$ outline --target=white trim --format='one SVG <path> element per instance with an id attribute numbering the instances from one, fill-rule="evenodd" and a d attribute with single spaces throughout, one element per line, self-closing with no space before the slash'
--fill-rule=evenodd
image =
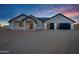
<path id="1" fill-rule="evenodd" d="M 57 25 L 58 24 L 54 23 L 54 30 L 57 30 Z"/>
<path id="2" fill-rule="evenodd" d="M 13 21 L 13 30 L 17 29 L 15 28 L 16 24 L 15 26 L 15 21 Z"/>
<path id="3" fill-rule="evenodd" d="M 71 30 L 74 30 L 74 24 L 71 24 Z"/>
<path id="4" fill-rule="evenodd" d="M 37 29 L 36 28 L 36 24 L 33 23 L 33 30 Z"/>
<path id="5" fill-rule="evenodd" d="M 26 30 L 26 21 L 24 21 L 24 30 Z"/>
<path id="6" fill-rule="evenodd" d="M 47 30 L 47 23 L 44 23 L 44 30 Z"/>

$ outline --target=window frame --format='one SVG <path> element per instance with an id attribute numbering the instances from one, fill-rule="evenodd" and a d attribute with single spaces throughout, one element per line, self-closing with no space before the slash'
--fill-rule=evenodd
<path id="1" fill-rule="evenodd" d="M 24 24 L 22 20 L 20 23 L 19 21 L 19 27 L 24 27 Z"/>

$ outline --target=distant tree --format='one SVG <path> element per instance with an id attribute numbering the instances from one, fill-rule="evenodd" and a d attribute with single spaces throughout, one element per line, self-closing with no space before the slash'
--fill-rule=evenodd
<path id="1" fill-rule="evenodd" d="M 1 28 L 1 23 L 0 25 L 0 30 Z"/>
<path id="2" fill-rule="evenodd" d="M 79 30 L 79 24 L 74 24 L 74 28 L 77 30 Z"/>

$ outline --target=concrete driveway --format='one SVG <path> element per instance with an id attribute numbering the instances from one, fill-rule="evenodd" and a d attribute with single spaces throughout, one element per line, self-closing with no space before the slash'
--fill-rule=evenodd
<path id="1" fill-rule="evenodd" d="M 5 53 L 16 54 L 20 53 L 18 54 L 64 54 L 62 53 L 69 54 L 75 54 L 79 53 L 79 31 L 64 30 L 60 30 L 52 31 L 54 30 L 40 31 L 14 31 L 2 30 L 4 31 L 0 31 L 0 53 Z"/>

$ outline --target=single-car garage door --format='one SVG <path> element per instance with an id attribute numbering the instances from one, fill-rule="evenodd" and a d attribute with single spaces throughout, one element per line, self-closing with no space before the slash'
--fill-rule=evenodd
<path id="1" fill-rule="evenodd" d="M 50 23 L 50 29 L 53 30 L 54 28 L 54 23 Z"/>
<path id="2" fill-rule="evenodd" d="M 69 30 L 71 28 L 70 23 L 60 23 L 59 25 L 59 29 L 65 30 Z"/>

